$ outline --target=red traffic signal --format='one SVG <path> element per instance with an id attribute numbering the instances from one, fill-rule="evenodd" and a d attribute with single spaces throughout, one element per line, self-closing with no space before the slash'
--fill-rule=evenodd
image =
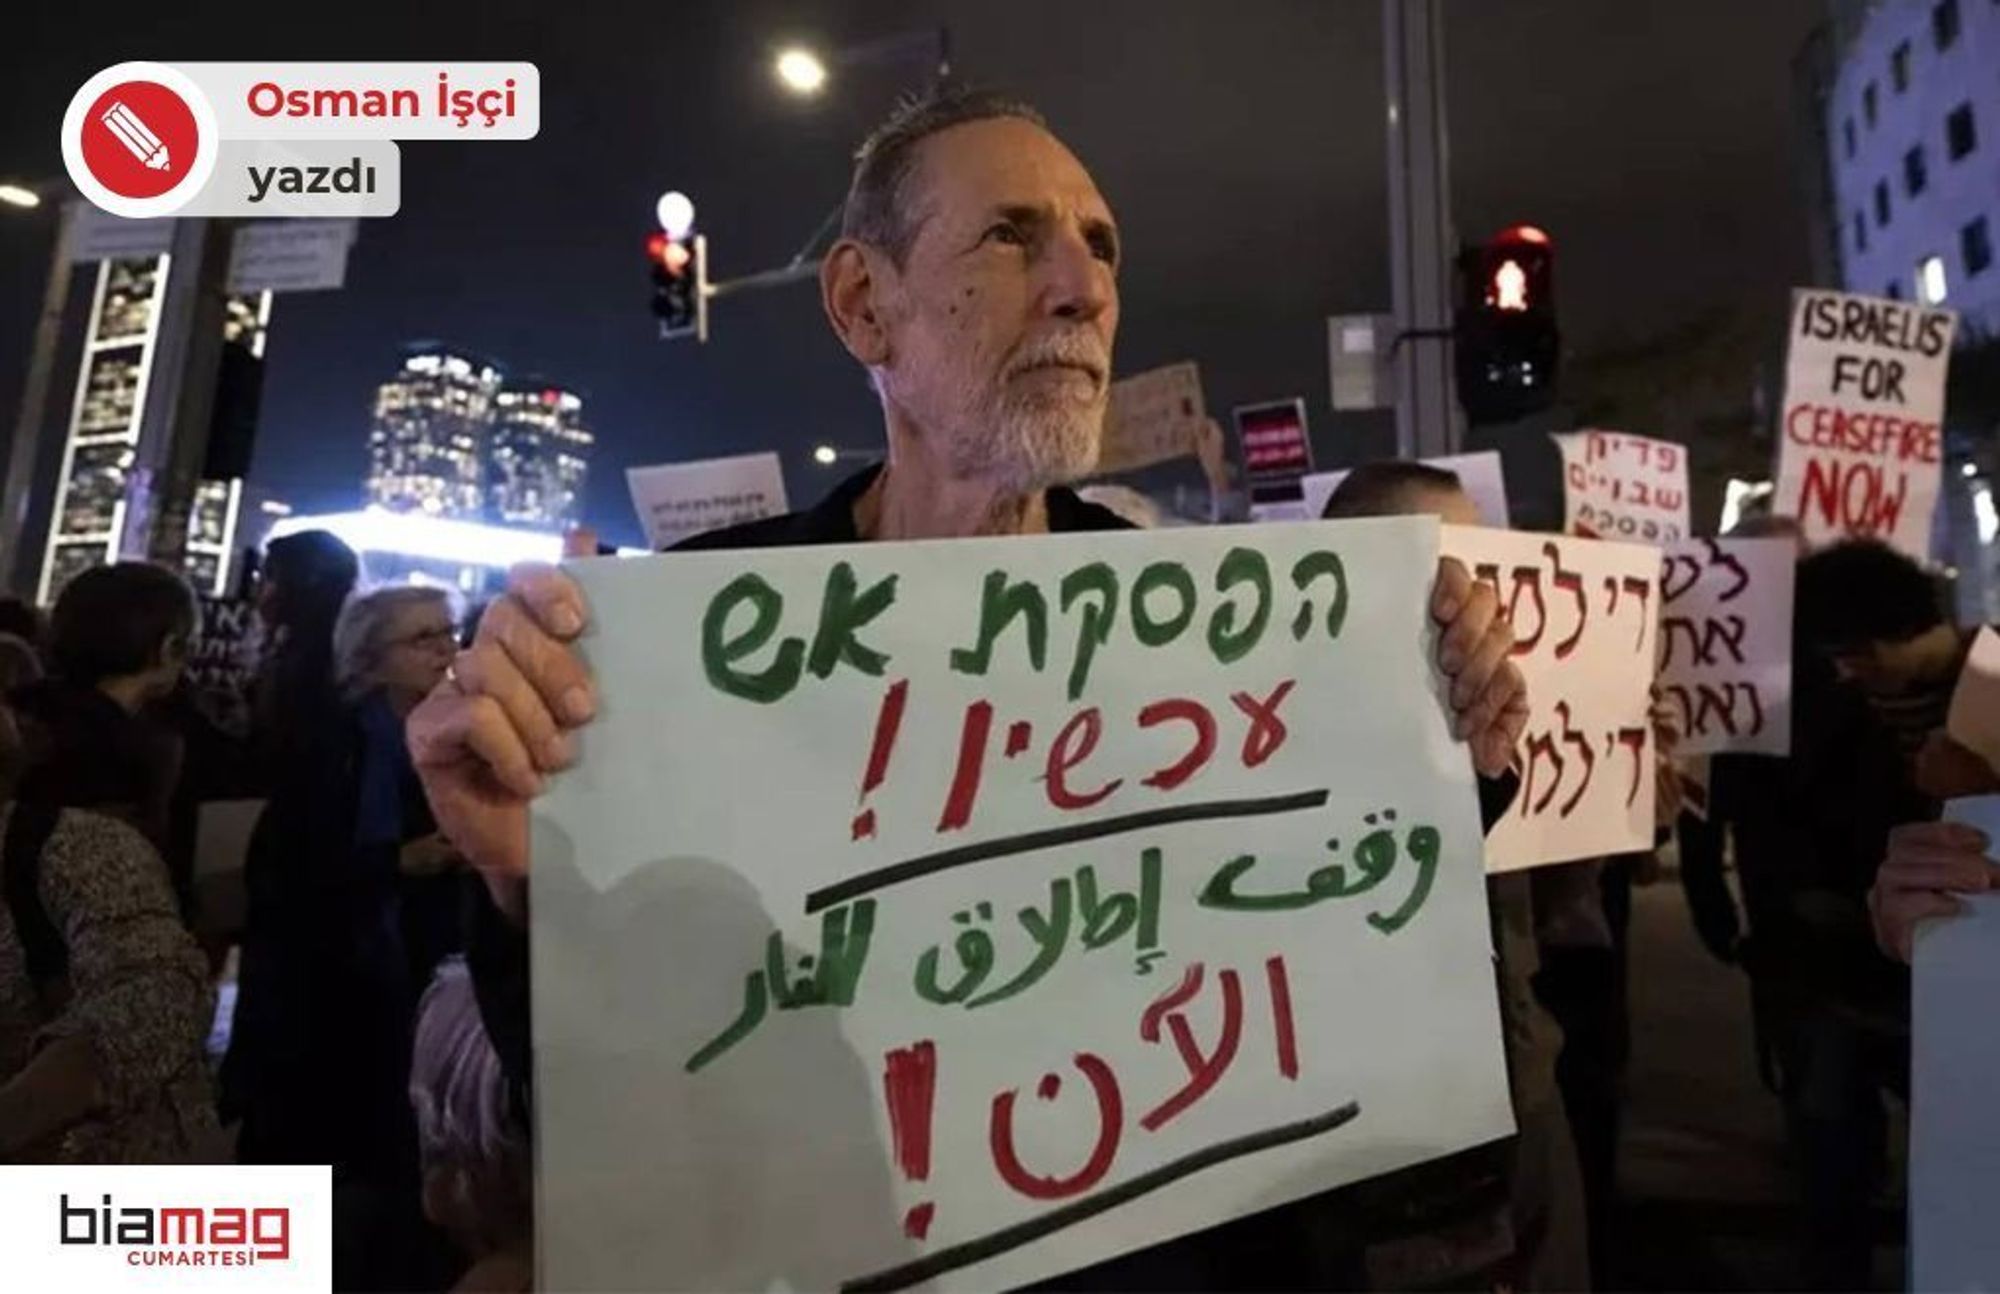
<path id="1" fill-rule="evenodd" d="M 1458 397 L 1474 425 L 1512 420 L 1548 407 L 1553 399 L 1560 347 L 1553 291 L 1554 246 L 1551 237 L 1539 227 L 1524 223 L 1505 227 L 1484 243 L 1466 248 L 1461 254 L 1459 303 L 1455 332 Z"/>

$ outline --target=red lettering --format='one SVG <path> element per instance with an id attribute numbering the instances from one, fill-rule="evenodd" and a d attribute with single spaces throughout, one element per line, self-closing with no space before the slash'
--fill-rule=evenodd
<path id="1" fill-rule="evenodd" d="M 1045 767 L 1046 793 L 1052 805 L 1065 810 L 1088 808 L 1102 801 L 1122 785 L 1122 779 L 1113 779 L 1094 792 L 1082 793 L 1072 792 L 1067 785 L 1067 773 L 1091 756 L 1100 740 L 1103 725 L 1100 711 L 1094 706 L 1074 715 L 1060 732 L 1050 748 Z M 1072 751 L 1071 744 L 1081 734 L 1081 747 Z"/>
<path id="2" fill-rule="evenodd" d="M 1034 1175 L 1023 1166 L 1017 1153 L 1013 1129 L 1016 1089 L 1008 1089 L 993 1097 L 989 1123 L 989 1145 L 996 1167 L 1004 1181 L 1019 1194 L 1038 1200 L 1062 1199 L 1086 1191 L 1108 1173 L 1115 1159 L 1122 1130 L 1123 1111 L 1122 1096 L 1114 1073 L 1104 1061 L 1091 1053 L 1078 1053 L 1073 1060 L 1090 1084 L 1098 1106 L 1101 1129 L 1091 1155 L 1077 1172 L 1066 1178 Z M 1036 1092 L 1043 1101 L 1053 1101 L 1060 1091 L 1060 1077 L 1045 1073 Z"/>
<path id="3" fill-rule="evenodd" d="M 1288 729 L 1278 714 L 1278 709 L 1295 685 L 1297 680 L 1286 680 L 1275 688 L 1269 696 L 1260 700 L 1245 692 L 1232 694 L 1232 701 L 1250 720 L 1250 726 L 1245 735 L 1241 755 L 1245 768 L 1254 768 L 1269 759 L 1282 745 L 1288 736 Z"/>
<path id="4" fill-rule="evenodd" d="M 1213 755 L 1216 745 L 1216 722 L 1207 707 L 1190 699 L 1175 698 L 1154 702 L 1140 711 L 1137 724 L 1143 729 L 1176 720 L 1188 723 L 1195 729 L 1194 744 L 1182 758 L 1143 779 L 1141 784 L 1165 791 L 1177 788 L 1202 769 Z"/>
<path id="5" fill-rule="evenodd" d="M 986 747 L 993 717 L 993 708 L 990 702 L 980 701 L 968 706 L 962 728 L 958 761 L 945 807 L 937 828 L 939 832 L 960 829 L 969 821 L 978 793 Z"/>

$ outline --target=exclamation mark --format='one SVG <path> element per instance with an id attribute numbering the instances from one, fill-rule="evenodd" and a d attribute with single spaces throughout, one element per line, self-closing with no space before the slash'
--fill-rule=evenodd
<path id="1" fill-rule="evenodd" d="M 884 1086 L 891 1131 L 893 1156 L 906 1179 L 917 1182 L 927 1181 L 931 1160 L 932 1123 L 936 1073 L 935 1043 L 928 1040 L 888 1052 L 885 1057 Z M 929 1200 L 907 1210 L 902 1224 L 906 1236 L 916 1239 L 925 1238 L 936 1207 Z"/>
<path id="2" fill-rule="evenodd" d="M 880 709 L 859 799 L 863 807 L 851 822 L 851 840 L 857 841 L 875 835 L 876 819 L 873 807 L 866 807 L 866 799 L 883 781 L 904 713 L 908 691 L 908 679 L 897 680 L 887 691 Z"/>

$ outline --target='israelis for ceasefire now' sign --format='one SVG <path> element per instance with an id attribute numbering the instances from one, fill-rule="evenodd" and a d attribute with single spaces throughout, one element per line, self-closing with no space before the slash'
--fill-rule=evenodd
<path id="1" fill-rule="evenodd" d="M 1809 543 L 1821 544 L 1849 537 L 1877 538 L 1921 561 L 1929 557 L 1932 520 L 1941 486 L 1945 379 L 1957 318 L 1954 312 L 1829 291 L 1795 290 L 1781 427 L 1781 452 L 1775 506 L 1779 514 L 1797 517 Z"/>

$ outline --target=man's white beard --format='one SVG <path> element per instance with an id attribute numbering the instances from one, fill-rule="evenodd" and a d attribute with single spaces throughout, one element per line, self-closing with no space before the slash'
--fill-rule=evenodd
<path id="1" fill-rule="evenodd" d="M 951 441 L 952 468 L 955 476 L 981 479 L 1011 493 L 1025 494 L 1072 482 L 1090 473 L 1097 465 L 1107 401 L 1102 398 L 1085 405 L 1062 399 L 1055 403 L 1008 401 L 986 418 L 969 423 Z"/>

